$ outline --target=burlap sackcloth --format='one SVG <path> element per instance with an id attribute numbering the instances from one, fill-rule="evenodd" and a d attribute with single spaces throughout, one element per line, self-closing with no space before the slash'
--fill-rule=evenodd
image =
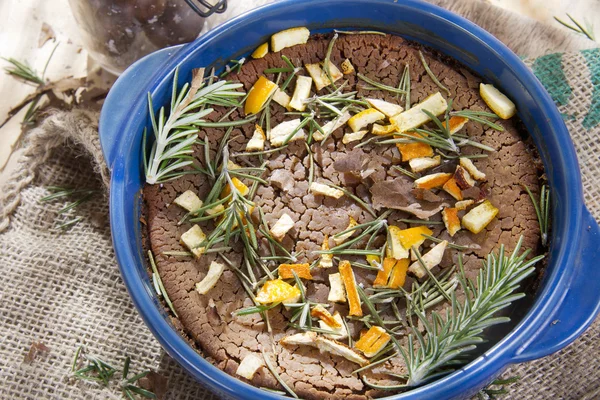
<path id="1" fill-rule="evenodd" d="M 48 185 L 106 188 L 109 177 L 103 162 L 97 134 L 97 114 L 85 111 L 55 112 L 29 134 L 17 171 L 0 194 L 0 356 L 0 399 L 95 399 L 122 398 L 117 390 L 74 380 L 70 375 L 70 364 L 78 344 L 85 344 L 88 350 L 115 366 L 122 366 L 126 355 L 133 357 L 132 370 L 153 369 L 169 380 L 168 399 L 209 399 L 215 397 L 191 378 L 165 353 L 137 314 L 119 274 L 111 243 L 106 197 L 101 192 L 92 200 L 77 208 L 75 214 L 84 217 L 78 224 L 62 234 L 54 232 L 56 215 L 64 202 L 40 203 L 40 199 L 49 194 Z M 587 204 L 596 218 L 600 219 L 600 185 L 596 182 L 600 176 L 600 49 L 579 51 L 594 44 L 578 37 L 472 0 L 451 2 L 442 0 L 437 3 L 464 15 L 494 33 L 520 55 L 534 56 L 526 61 L 547 88 L 564 115 L 579 156 Z M 600 324 L 598 319 L 591 328 L 574 343 L 556 354 L 540 360 L 511 367 L 505 376 L 520 375 L 521 379 L 509 388 L 511 399 L 600 399 Z M 33 342 L 43 342 L 50 350 L 31 363 L 25 363 L 24 358 Z M 537 57 L 553 49 L 566 52 Z"/>

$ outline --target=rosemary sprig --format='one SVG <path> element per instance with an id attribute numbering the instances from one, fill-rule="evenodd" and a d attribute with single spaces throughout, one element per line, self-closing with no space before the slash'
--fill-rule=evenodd
<path id="1" fill-rule="evenodd" d="M 406 94 L 406 91 L 401 89 L 396 88 L 373 80 L 358 72 L 357 77 L 371 86 L 363 87 L 361 89 L 368 90 L 382 90 L 401 95 Z"/>
<path id="2" fill-rule="evenodd" d="M 338 34 L 351 35 L 363 35 L 372 34 L 377 35 L 386 36 L 386 33 L 379 31 L 368 30 L 366 31 L 347 31 L 334 29 L 334 32 Z"/>
<path id="3" fill-rule="evenodd" d="M 118 369 L 111 366 L 97 357 L 84 354 L 84 346 L 79 346 L 76 351 L 71 369 L 72 374 L 76 379 L 99 383 L 105 386 L 109 386 Z M 136 395 L 149 399 L 155 399 L 158 397 L 152 392 L 135 385 L 138 381 L 148 375 L 151 371 L 145 371 L 129 378 L 131 359 L 128 355 L 125 360 L 121 375 L 122 379 L 119 385 L 122 392 L 125 398 L 131 400 L 135 400 Z"/>
<path id="4" fill-rule="evenodd" d="M 539 199 L 537 201 L 528 186 L 524 186 L 534 206 L 540 229 L 542 245 L 545 246 L 548 244 L 548 240 L 550 212 L 550 192 L 548 186 L 545 184 L 541 186 Z"/>
<path id="5" fill-rule="evenodd" d="M 593 31 L 593 27 L 589 25 L 585 27 L 575 19 L 571 15 L 567 13 L 567 16 L 575 26 L 574 26 L 569 23 L 562 20 L 555 16 L 554 19 L 561 24 L 567 28 L 575 32 L 576 33 L 581 34 L 585 36 L 592 41 L 596 41 L 595 35 Z"/>
<path id="6" fill-rule="evenodd" d="M 494 317 L 495 313 L 507 307 L 513 302 L 523 297 L 524 293 L 516 293 L 522 280 L 535 271 L 534 265 L 545 256 L 540 256 L 527 260 L 529 250 L 521 252 L 523 237 L 521 237 L 511 255 L 507 257 L 502 244 L 497 255 L 490 254 L 479 272 L 476 289 L 474 283 L 466 278 L 461 258 L 459 256 L 459 269 L 457 279 L 461 288 L 465 294 L 465 304 L 458 303 L 455 290 L 451 294 L 451 306 L 446 312 L 444 317 L 434 311 L 428 318 L 417 306 L 412 310 L 415 316 L 421 321 L 427 333 L 424 335 L 412 325 L 407 349 L 400 348 L 401 354 L 405 361 L 408 370 L 406 382 L 402 384 L 386 386 L 366 382 L 369 386 L 386 390 L 394 390 L 415 387 L 447 374 L 466 362 L 466 356 L 483 341 L 482 332 L 488 327 L 509 321 L 509 317 Z"/>
<path id="7" fill-rule="evenodd" d="M 337 89 L 337 87 L 332 76 L 330 69 L 330 61 L 333 48 L 338 37 L 338 33 L 334 33 L 334 34 L 328 46 L 328 47 L 325 58 L 323 67 L 329 81 L 331 85 L 335 89 Z"/>
<path id="8" fill-rule="evenodd" d="M 502 126 L 495 123 L 486 118 L 497 120 L 500 118 L 494 113 L 486 112 L 485 111 L 467 110 L 462 110 L 460 111 L 454 111 L 450 112 L 450 116 L 457 116 L 465 118 L 479 123 L 483 125 L 488 126 L 499 131 L 504 131 L 504 128 Z"/>
<path id="9" fill-rule="evenodd" d="M 57 216 L 61 219 L 56 221 L 54 230 L 63 231 L 75 225 L 83 219 L 81 216 L 69 219 L 67 216 L 71 210 L 88 201 L 95 195 L 99 193 L 99 191 L 94 189 L 81 189 L 65 187 L 50 186 L 47 189 L 53 193 L 38 200 L 43 203 L 59 200 L 70 197 L 75 197 L 75 199 L 67 204 L 57 212 Z"/>
<path id="10" fill-rule="evenodd" d="M 515 376 L 510 378 L 504 379 L 497 379 L 493 381 L 485 388 L 480 391 L 477 395 L 478 399 L 485 400 L 493 400 L 499 398 L 496 396 L 500 396 L 508 394 L 508 392 L 505 388 L 505 385 L 509 385 L 518 381 L 521 379 L 520 376 Z M 500 386 L 496 389 L 492 386 Z"/>
<path id="11" fill-rule="evenodd" d="M 232 73 L 239 73 L 246 60 L 245 58 L 242 58 L 238 60 L 230 60 L 230 64 L 229 64 L 225 66 L 225 70 L 219 75 L 219 78 L 223 79 L 224 78 Z"/>
<path id="12" fill-rule="evenodd" d="M 177 178 L 182 176 L 182 169 L 194 163 L 192 146 L 198 142 L 197 136 L 198 128 L 203 127 L 230 127 L 246 124 L 250 120 L 210 123 L 203 119 L 214 111 L 206 106 L 227 104 L 236 107 L 242 106 L 234 100 L 247 94 L 239 90 L 242 84 L 223 81 L 212 82 L 212 76 L 207 83 L 204 78 L 204 68 L 195 71 L 191 84 L 185 83 L 178 92 L 178 69 L 175 70 L 172 91 L 169 116 L 165 116 L 165 108 L 161 107 L 155 115 L 151 95 L 148 93 L 148 103 L 153 135 L 156 138 L 148 157 L 145 152 L 146 130 L 143 137 L 144 164 L 147 184 L 154 184 Z"/>
<path id="13" fill-rule="evenodd" d="M 447 96 L 450 96 L 451 94 L 448 88 L 441 83 L 437 77 L 431 70 L 422 52 L 419 49 L 419 57 L 422 64 L 427 74 L 434 83 L 437 86 L 443 91 L 445 92 Z"/>
<path id="14" fill-rule="evenodd" d="M 152 273 L 153 271 L 152 278 L 154 287 L 158 295 L 162 296 L 172 313 L 178 318 L 178 315 L 174 308 L 174 307 L 163 284 L 162 280 L 158 271 L 152 251 L 148 250 L 148 257 L 151 265 Z"/>
<path id="15" fill-rule="evenodd" d="M 407 176 L 415 180 L 418 179 L 418 176 L 414 173 L 406 169 L 396 165 L 392 166 L 392 168 Z"/>
<path id="16" fill-rule="evenodd" d="M 405 109 L 407 110 L 411 108 L 411 99 L 410 95 L 411 87 L 411 81 L 410 68 L 409 64 L 406 64 L 401 77 L 400 82 L 398 89 L 404 91 L 404 94 L 398 94 L 399 98 L 405 102 Z"/>
<path id="17" fill-rule="evenodd" d="M 283 380 L 272 363 L 270 359 L 265 353 L 263 349 L 261 349 L 261 352 L 263 356 L 263 358 L 267 367 L 271 373 L 280 384 L 286 391 L 288 394 L 297 399 L 299 398 L 298 396 Z"/>
<path id="18" fill-rule="evenodd" d="M 24 81 L 32 83 L 36 85 L 43 85 L 45 82 L 43 78 L 37 74 L 37 72 L 25 62 L 21 62 L 13 58 L 1 58 L 13 65 L 10 67 L 5 67 L 4 69 L 6 73 L 13 76 L 24 80 Z"/>

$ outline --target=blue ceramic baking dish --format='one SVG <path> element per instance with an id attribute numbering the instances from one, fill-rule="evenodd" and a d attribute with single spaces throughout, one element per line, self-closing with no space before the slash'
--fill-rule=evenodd
<path id="1" fill-rule="evenodd" d="M 517 105 L 520 117 L 533 137 L 545 165 L 553 196 L 552 239 L 547 270 L 532 307 L 519 323 L 499 342 L 467 366 L 442 379 L 409 392 L 390 397 L 396 399 L 456 399 L 469 397 L 499 375 L 509 364 L 523 362 L 546 356 L 568 345 L 590 325 L 600 309 L 600 229 L 584 205 L 581 180 L 575 152 L 567 130 L 552 100 L 539 82 L 517 56 L 491 35 L 465 19 L 435 6 L 416 0 L 284 0 L 253 11 L 228 22 L 190 44 L 157 52 L 146 57 L 128 69 L 119 79 L 107 97 L 100 119 L 100 137 L 106 160 L 112 171 L 110 198 L 111 222 L 114 246 L 124 281 L 137 308 L 148 326 L 168 353 L 198 380 L 225 398 L 246 399 L 277 399 L 282 397 L 246 384 L 221 371 L 205 360 L 186 343 L 169 322 L 148 278 L 141 244 L 139 196 L 143 183 L 141 155 L 142 130 L 150 124 L 145 93 L 151 92 L 157 108 L 168 102 L 174 69 L 179 66 L 181 83 L 191 78 L 191 69 L 203 66 L 221 68 L 228 60 L 245 56 L 275 32 L 295 26 L 306 26 L 313 32 L 330 30 L 334 28 L 373 29 L 399 35 L 434 48 L 459 61 L 502 89 Z"/>

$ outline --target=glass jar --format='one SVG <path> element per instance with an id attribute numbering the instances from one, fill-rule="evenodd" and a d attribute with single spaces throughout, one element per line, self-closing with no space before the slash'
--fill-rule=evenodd
<path id="1" fill-rule="evenodd" d="M 227 0 L 212 0 L 213 5 L 205 0 L 198 0 L 199 4 L 194 3 L 194 0 L 68 0 L 83 37 L 83 42 L 90 55 L 104 68 L 117 76 L 138 59 L 161 48 L 192 41 L 197 37 L 203 26 L 206 18 L 216 12 L 221 13 L 225 11 Z"/>

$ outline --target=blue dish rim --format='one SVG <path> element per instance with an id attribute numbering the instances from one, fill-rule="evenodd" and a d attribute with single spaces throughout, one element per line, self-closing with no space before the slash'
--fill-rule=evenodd
<path id="1" fill-rule="evenodd" d="M 124 190 L 118 188 L 125 182 L 126 159 L 118 156 L 113 166 L 113 180 L 111 193 L 111 223 L 117 256 L 124 280 L 135 304 L 147 325 L 169 353 L 197 378 L 223 393 L 234 397 L 242 391 L 267 399 L 277 399 L 281 397 L 248 385 L 216 368 L 193 350 L 165 320 L 144 285 L 139 284 L 140 277 L 136 270 L 128 267 L 134 259 L 131 247 L 122 245 L 127 242 L 126 222 L 128 217 L 125 208 L 112 205 L 125 205 Z M 547 117 L 555 132 L 553 139 L 562 150 L 557 158 L 552 158 L 552 164 L 560 166 L 566 170 L 562 177 L 563 182 L 553 182 L 553 185 L 565 185 L 576 191 L 561 200 L 561 205 L 570 218 L 565 224 L 578 229 L 582 224 L 582 187 L 574 149 L 563 121 L 552 100 L 538 80 L 516 55 L 506 48 L 502 43 L 485 31 L 467 20 L 441 8 L 416 0 L 406 0 L 401 3 L 446 20 L 461 29 L 471 33 L 493 50 L 497 56 L 506 59 L 538 105 L 547 112 Z M 489 380 L 489 374 L 481 373 L 495 363 L 497 373 L 513 360 L 510 356 L 518 354 L 527 342 L 524 338 L 533 337 L 552 312 L 553 308 L 561 302 L 573 274 L 570 269 L 554 268 L 547 281 L 557 283 L 545 286 L 528 313 L 514 329 L 491 349 L 464 368 L 431 384 L 391 398 L 424 398 L 421 396 L 444 398 L 452 388 L 481 386 Z M 244 14 L 211 31 L 196 42 L 183 48 L 164 64 L 164 73 L 157 73 L 148 85 L 155 88 L 169 79 L 173 68 L 194 53 L 201 42 L 209 41 L 222 32 L 244 21 L 248 14 Z M 576 242 L 566 240 L 559 246 L 561 251 L 553 251 L 552 262 L 558 265 L 564 265 L 570 254 L 580 250 Z M 278 3 L 267 5 L 250 13 L 259 13 L 263 9 L 282 8 L 295 1 L 285 0 Z M 480 382 L 466 382 L 478 375 Z M 390 3 L 384 0 L 375 0 L 371 3 Z M 317 2 L 319 0 L 308 0 L 303 3 Z M 142 111 L 139 106 L 134 112 Z"/>

